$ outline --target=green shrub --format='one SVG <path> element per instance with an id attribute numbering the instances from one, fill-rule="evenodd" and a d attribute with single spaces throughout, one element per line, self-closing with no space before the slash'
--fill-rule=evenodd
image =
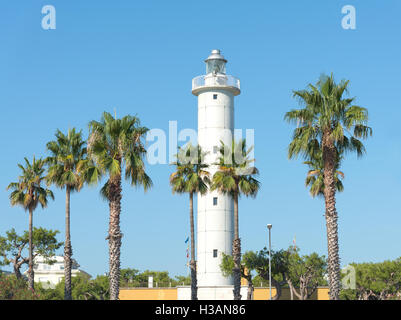
<path id="1" fill-rule="evenodd" d="M 36 292 L 29 290 L 27 285 L 27 281 L 23 279 L 17 279 L 15 275 L 8 275 L 0 274 L 0 300 L 36 300 L 40 299 L 40 295 Z"/>

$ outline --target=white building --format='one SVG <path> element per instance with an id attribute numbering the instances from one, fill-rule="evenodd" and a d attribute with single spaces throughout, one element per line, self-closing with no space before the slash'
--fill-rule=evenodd
<path id="1" fill-rule="evenodd" d="M 222 252 L 232 255 L 233 227 L 233 200 L 231 196 L 218 193 L 214 191 L 202 196 L 198 193 L 197 238 L 197 269 L 198 293 L 199 299 L 233 299 L 232 291 L 233 281 L 232 277 L 224 277 L 220 269 L 222 257 Z M 208 170 L 212 177 L 218 168 L 213 164 L 217 162 L 219 155 L 219 149 L 222 141 L 227 145 L 231 145 L 234 127 L 234 97 L 240 94 L 240 83 L 238 79 L 225 73 L 227 60 L 221 55 L 219 50 L 212 50 L 211 54 L 206 60 L 206 74 L 192 79 L 192 93 L 198 97 L 198 143 L 207 154 L 205 161 L 210 165 Z"/>
<path id="2" fill-rule="evenodd" d="M 54 256 L 47 260 L 56 261 L 52 264 L 47 263 L 46 259 L 42 256 L 37 256 L 34 260 L 34 281 L 42 283 L 44 287 L 48 287 L 53 288 L 64 278 L 64 256 Z M 71 273 L 73 278 L 79 274 L 87 275 L 90 279 L 91 276 L 87 273 L 79 268 L 79 265 L 74 258 L 73 260 Z M 27 276 L 27 271 L 25 271 L 23 275 Z"/>

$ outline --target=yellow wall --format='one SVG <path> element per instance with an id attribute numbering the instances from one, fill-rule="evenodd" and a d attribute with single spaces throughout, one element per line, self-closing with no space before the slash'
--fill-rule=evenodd
<path id="1" fill-rule="evenodd" d="M 270 297 L 270 293 L 269 288 L 255 288 L 254 293 L 254 300 L 268 300 Z M 272 288 L 272 296 L 273 298 L 276 293 L 276 289 L 274 288 Z"/>
<path id="2" fill-rule="evenodd" d="M 177 288 L 120 288 L 120 300 L 177 300 Z M 255 288 L 254 295 L 254 300 L 268 300 L 270 296 L 269 288 Z M 328 292 L 328 288 L 322 287 L 323 288 L 318 288 L 310 300 L 329 300 Z M 280 300 L 291 300 L 290 292 L 288 288 L 282 288 L 282 294 Z M 272 287 L 272 296 L 276 295 L 276 289 Z M 294 300 L 298 300 L 297 299 L 294 295 Z"/>
<path id="3" fill-rule="evenodd" d="M 254 295 L 254 300 L 266 300 L 270 299 L 270 292 L 269 288 L 255 288 Z M 315 292 L 311 297 L 310 300 L 329 300 L 328 292 L 328 288 L 322 287 L 323 288 L 318 288 Z M 282 291 L 281 295 L 280 300 L 291 300 L 291 296 L 289 288 L 283 288 Z M 272 287 L 272 297 L 274 297 L 276 293 L 276 289 Z M 298 300 L 298 299 L 294 294 L 293 298 L 294 300 Z"/>
<path id="4" fill-rule="evenodd" d="M 131 288 L 127 289 L 121 288 L 119 296 L 120 300 L 177 300 L 177 289 L 175 288 Z"/>
<path id="5" fill-rule="evenodd" d="M 329 297 L 329 288 L 325 287 L 326 288 L 318 288 L 317 295 L 317 300 L 330 300 Z"/>

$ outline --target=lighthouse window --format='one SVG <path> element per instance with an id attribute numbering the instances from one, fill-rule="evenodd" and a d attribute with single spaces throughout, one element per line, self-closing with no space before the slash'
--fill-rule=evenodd
<path id="1" fill-rule="evenodd" d="M 217 100 L 217 96 L 219 96 L 217 94 L 213 94 L 213 99 L 216 100 Z"/>
<path id="2" fill-rule="evenodd" d="M 206 72 L 207 74 L 212 73 L 216 74 L 221 73 L 219 74 L 224 74 L 226 73 L 225 60 L 217 59 L 211 59 L 207 61 L 206 70 L 207 68 Z"/>
<path id="3" fill-rule="evenodd" d="M 213 152 L 214 154 L 218 153 L 218 146 L 213 146 Z"/>
<path id="4" fill-rule="evenodd" d="M 219 198 L 215 197 L 213 199 L 213 205 L 216 206 L 217 206 L 217 199 Z"/>
<path id="5" fill-rule="evenodd" d="M 213 257 L 216 258 L 217 258 L 218 254 L 218 250 L 216 249 L 214 249 L 213 252 Z"/>

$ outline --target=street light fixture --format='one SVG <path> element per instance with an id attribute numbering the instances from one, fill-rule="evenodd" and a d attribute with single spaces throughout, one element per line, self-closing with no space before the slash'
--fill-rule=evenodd
<path id="1" fill-rule="evenodd" d="M 270 296 L 270 300 L 272 300 L 272 293 L 271 276 L 271 234 L 272 224 L 268 224 L 267 227 L 269 231 L 269 286 Z"/>

